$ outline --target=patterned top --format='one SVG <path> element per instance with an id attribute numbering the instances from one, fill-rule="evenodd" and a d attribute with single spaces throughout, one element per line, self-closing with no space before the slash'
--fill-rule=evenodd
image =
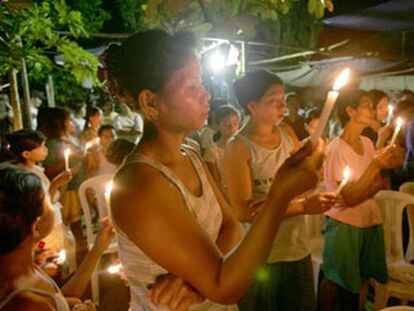
<path id="1" fill-rule="evenodd" d="M 280 126 L 275 127 L 280 132 L 281 140 L 279 146 L 273 149 L 264 148 L 241 134 L 236 135 L 248 146 L 250 154 L 250 169 L 253 187 L 253 198 L 260 198 L 267 195 L 273 182 L 275 174 L 294 149 L 294 145 L 288 133 Z M 310 251 L 308 247 L 308 243 L 305 217 L 302 215 L 283 220 L 273 244 L 267 263 L 272 263 L 286 261 L 297 261 L 309 255 Z"/>
<path id="2" fill-rule="evenodd" d="M 195 169 L 199 176 L 202 186 L 202 195 L 197 197 L 190 193 L 181 181 L 166 167 L 162 164 L 142 154 L 133 153 L 126 158 L 125 167 L 133 163 L 140 163 L 149 166 L 158 171 L 174 185 L 179 190 L 182 195 L 186 205 L 198 222 L 208 235 L 212 241 L 216 241 L 220 231 L 222 220 L 222 214 L 221 209 L 209 182 L 204 168 L 198 156 L 188 147 L 183 145 L 182 149 L 189 157 Z M 131 311 L 144 310 L 169 310 L 164 306 L 157 306 L 151 303 L 147 295 L 148 291 L 147 286 L 155 281 L 157 276 L 169 273 L 168 271 L 154 261 L 131 241 L 125 233 L 121 231 L 113 220 L 118 236 L 119 252 L 124 271 L 130 285 L 131 299 Z M 238 310 L 237 306 L 232 305 L 230 306 L 221 305 L 205 299 L 203 303 L 191 306 L 189 310 L 205 310 L 216 311 L 229 310 Z"/>

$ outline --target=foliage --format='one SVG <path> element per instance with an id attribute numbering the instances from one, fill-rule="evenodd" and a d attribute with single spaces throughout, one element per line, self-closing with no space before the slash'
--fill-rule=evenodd
<path id="1" fill-rule="evenodd" d="M 206 34 L 207 32 L 232 38 L 238 34 L 242 33 L 247 37 L 254 37 L 256 34 L 256 26 L 262 21 L 270 20 L 274 21 L 278 20 L 279 15 L 287 14 L 293 7 L 301 5 L 298 0 L 229 0 L 225 1 L 221 0 L 149 0 L 144 8 L 145 10 L 145 20 L 148 25 L 152 27 L 160 27 L 168 31 L 173 31 L 189 29 Z M 331 0 L 308 0 L 308 11 L 314 18 L 322 18 L 324 14 L 325 9 L 333 10 L 333 5 Z"/>
<path id="2" fill-rule="evenodd" d="M 84 1 L 77 0 L 68 1 L 68 4 L 72 9 L 82 13 L 83 23 L 88 32 L 99 32 L 103 27 L 105 22 L 111 18 L 111 14 L 103 9 L 102 8 L 102 0 L 82 0 Z"/>
<path id="3" fill-rule="evenodd" d="M 52 71 L 61 70 L 67 75 L 72 75 L 74 82 L 79 83 L 88 77 L 94 77 L 98 64 L 97 58 L 85 50 L 75 41 L 69 37 L 58 34 L 57 31 L 66 31 L 76 38 L 80 36 L 88 36 L 81 13 L 69 8 L 64 0 L 23 1 L 19 0 L 9 0 L 0 3 L 0 16 L 2 16 L 0 23 L 0 74 L 4 76 L 11 67 L 19 68 L 21 57 L 27 60 L 29 79 L 35 84 L 40 84 Z M 57 65 L 53 59 L 58 55 L 64 65 Z"/>

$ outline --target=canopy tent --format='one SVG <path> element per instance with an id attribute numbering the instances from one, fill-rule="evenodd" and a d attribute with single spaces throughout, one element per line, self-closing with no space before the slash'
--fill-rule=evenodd
<path id="1" fill-rule="evenodd" d="M 353 77 L 358 79 L 371 74 L 385 74 L 388 72 L 392 73 L 401 69 L 401 67 L 405 65 L 405 61 L 382 61 L 377 58 L 362 58 L 342 57 L 321 61 L 304 63 L 301 68 L 282 72 L 276 72 L 282 79 L 286 83 L 292 86 L 299 87 L 331 87 L 336 75 L 344 68 L 349 67 L 352 71 Z M 414 67 L 412 69 L 414 73 Z"/>
<path id="2" fill-rule="evenodd" d="M 327 26 L 331 26 L 343 28 L 349 28 L 374 31 L 395 32 L 414 32 L 414 0 L 393 0 L 351 14 L 346 14 L 324 19 L 321 23 Z"/>

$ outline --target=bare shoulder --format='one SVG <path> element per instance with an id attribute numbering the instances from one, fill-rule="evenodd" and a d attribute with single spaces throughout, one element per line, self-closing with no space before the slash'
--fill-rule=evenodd
<path id="1" fill-rule="evenodd" d="M 53 307 L 51 299 L 46 298 L 29 292 L 25 292 L 18 295 L 14 298 L 6 305 L 4 306 L 4 310 L 25 311 L 50 311 L 57 310 Z"/>
<path id="2" fill-rule="evenodd" d="M 295 145 L 297 145 L 299 144 L 299 140 L 291 126 L 288 124 L 285 123 L 281 125 L 282 129 L 286 132 L 293 141 Z"/>
<path id="3" fill-rule="evenodd" d="M 235 155 L 249 157 L 249 152 L 248 147 L 244 141 L 240 138 L 236 136 L 231 138 L 227 144 L 225 149 L 225 153 L 231 155 Z"/>

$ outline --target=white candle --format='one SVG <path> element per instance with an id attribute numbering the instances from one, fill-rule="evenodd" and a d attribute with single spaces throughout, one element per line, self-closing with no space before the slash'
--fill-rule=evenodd
<path id="1" fill-rule="evenodd" d="M 388 109 L 388 113 L 387 118 L 386 126 L 390 126 L 393 115 L 394 106 L 391 104 L 389 104 L 387 108 Z"/>
<path id="2" fill-rule="evenodd" d="M 84 156 L 86 156 L 88 150 L 92 145 L 92 143 L 91 142 L 87 142 L 85 145 L 84 152 Z"/>
<path id="3" fill-rule="evenodd" d="M 71 153 L 70 148 L 65 148 L 64 153 L 65 166 L 65 170 L 68 171 L 70 170 L 69 165 L 69 163 L 70 151 Z"/>
<path id="4" fill-rule="evenodd" d="M 106 204 L 107 209 L 109 209 L 110 205 L 110 198 L 111 192 L 113 188 L 113 182 L 112 180 L 106 184 L 104 193 Z"/>
<path id="5" fill-rule="evenodd" d="M 117 273 L 121 270 L 122 266 L 121 264 L 115 264 L 110 266 L 109 266 L 107 270 L 110 274 L 114 274 Z"/>
<path id="6" fill-rule="evenodd" d="M 327 99 L 320 117 L 318 125 L 315 131 L 311 136 L 311 140 L 315 145 L 319 139 L 322 135 L 328 121 L 333 108 L 339 94 L 339 90 L 346 84 L 349 78 L 350 74 L 350 69 L 346 67 L 339 75 L 335 81 L 334 85 L 332 90 L 328 92 Z"/>
<path id="7" fill-rule="evenodd" d="M 390 146 L 393 146 L 395 143 L 400 130 L 403 124 L 404 123 L 402 118 L 400 117 L 398 117 L 396 122 L 396 126 L 392 137 L 391 139 Z"/>
<path id="8" fill-rule="evenodd" d="M 335 192 L 335 195 L 339 195 L 347 183 L 348 183 L 351 173 L 350 169 L 347 165 L 344 170 L 343 179 L 338 187 Z"/>

